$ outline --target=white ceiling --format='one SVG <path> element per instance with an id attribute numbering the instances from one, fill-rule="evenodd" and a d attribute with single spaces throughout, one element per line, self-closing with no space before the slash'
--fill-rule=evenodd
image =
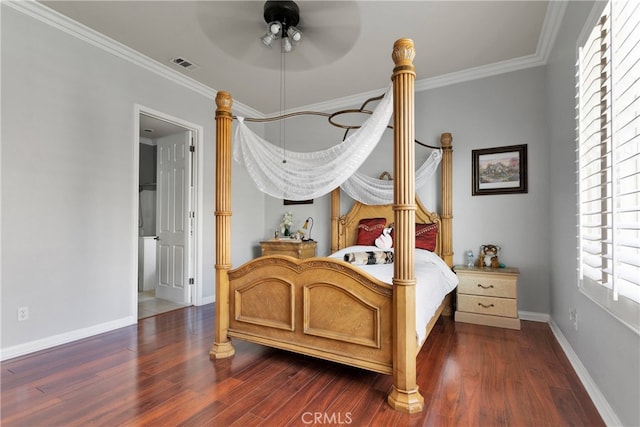
<path id="1" fill-rule="evenodd" d="M 139 119 L 139 136 L 152 140 L 179 133 L 185 132 L 187 128 L 177 124 L 172 123 L 168 121 L 159 119 L 145 114 L 140 114 Z"/>
<path id="2" fill-rule="evenodd" d="M 393 67 L 391 53 L 394 40 L 405 37 L 413 39 L 416 47 L 416 87 L 433 85 L 442 80 L 468 78 L 473 75 L 542 64 L 555 30 L 554 23 L 560 21 L 553 1 L 309 1 L 298 1 L 301 18 L 299 28 L 306 34 L 300 46 L 285 56 L 286 109 L 317 105 L 338 99 L 381 90 L 388 84 Z M 229 90 L 236 101 L 267 115 L 280 111 L 280 48 L 267 49 L 260 40 L 266 29 L 263 17 L 263 1 L 43 1 L 45 5 L 215 90 Z M 179 56 L 194 62 L 200 67 L 190 72 L 172 64 L 169 60 Z"/>

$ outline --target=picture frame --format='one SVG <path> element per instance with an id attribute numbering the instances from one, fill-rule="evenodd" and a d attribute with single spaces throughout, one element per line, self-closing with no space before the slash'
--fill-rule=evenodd
<path id="1" fill-rule="evenodd" d="M 297 201 L 285 199 L 283 199 L 283 205 L 296 205 L 309 204 L 313 204 L 313 199 L 312 199 Z"/>
<path id="2" fill-rule="evenodd" d="M 527 158 L 527 144 L 472 150 L 472 196 L 523 193 L 528 193 Z"/>

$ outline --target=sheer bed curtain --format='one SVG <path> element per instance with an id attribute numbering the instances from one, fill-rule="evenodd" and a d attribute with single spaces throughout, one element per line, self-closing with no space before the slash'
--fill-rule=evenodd
<path id="1" fill-rule="evenodd" d="M 245 124 L 243 118 L 239 117 L 234 137 L 234 161 L 244 165 L 258 189 L 272 197 L 293 200 L 306 200 L 322 196 L 340 187 L 352 198 L 366 204 L 388 204 L 393 202 L 393 182 L 366 176 L 356 172 L 376 147 L 391 118 L 393 111 L 393 93 L 391 83 L 387 88 L 384 96 L 368 120 L 345 140 L 325 150 L 313 152 L 297 152 L 280 147 L 265 140 L 251 131 Z M 416 172 L 416 189 L 425 185 L 437 169 L 442 157 L 441 150 L 434 150 Z"/>
<path id="2" fill-rule="evenodd" d="M 577 75 L 577 175 L 578 197 L 578 260 L 579 286 L 581 291 L 635 331 L 640 334 L 640 25 L 640 2 L 631 1 L 610 1 L 578 52 Z"/>

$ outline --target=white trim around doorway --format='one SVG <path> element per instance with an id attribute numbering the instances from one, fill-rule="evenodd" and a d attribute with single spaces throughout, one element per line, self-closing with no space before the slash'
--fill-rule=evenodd
<path id="1" fill-rule="evenodd" d="M 203 199 L 204 161 L 203 157 L 204 137 L 204 127 L 139 104 L 134 105 L 134 129 L 133 142 L 134 178 L 138 180 L 139 172 L 140 114 L 142 114 L 180 126 L 192 131 L 194 135 L 195 155 L 195 187 L 193 209 L 195 213 L 194 248 L 194 284 L 191 298 L 194 305 L 199 306 L 207 303 L 203 297 Z M 137 319 L 138 282 L 138 237 L 138 195 L 137 182 L 132 184 L 132 203 L 136 208 L 132 210 L 131 233 L 132 239 L 131 243 L 134 256 L 132 261 L 135 267 L 131 278 L 131 312 Z"/>

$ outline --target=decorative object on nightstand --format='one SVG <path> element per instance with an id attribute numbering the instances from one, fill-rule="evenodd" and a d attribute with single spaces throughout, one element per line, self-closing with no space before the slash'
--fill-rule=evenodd
<path id="1" fill-rule="evenodd" d="M 455 315 L 455 321 L 514 329 L 520 329 L 520 322 L 517 309 L 517 284 L 519 273 L 518 268 L 492 268 L 472 266 L 455 266 L 454 270 L 460 280 L 457 289 L 457 305 Z"/>
<path id="2" fill-rule="evenodd" d="M 312 217 L 308 217 L 305 221 L 303 227 L 302 227 L 305 232 L 308 228 L 308 233 L 306 233 L 306 237 L 301 240 L 308 241 L 314 241 L 311 237 L 311 233 L 313 226 L 314 222 Z"/>
<path id="3" fill-rule="evenodd" d="M 469 250 L 466 253 L 466 266 L 469 267 L 473 267 L 474 265 L 474 258 L 473 251 Z"/>
<path id="4" fill-rule="evenodd" d="M 292 212 L 289 211 L 284 213 L 282 217 L 282 221 L 280 225 L 282 235 L 286 237 L 290 236 L 291 232 L 290 232 L 293 221 L 293 216 Z"/>
<path id="5" fill-rule="evenodd" d="M 316 256 L 316 252 L 317 242 L 309 240 L 310 241 L 303 241 L 298 239 L 283 238 L 274 240 L 260 241 L 262 256 L 273 255 L 285 255 L 300 259 L 310 258 Z"/>
<path id="6" fill-rule="evenodd" d="M 486 267 L 497 268 L 500 266 L 498 258 L 498 254 L 502 247 L 494 244 L 486 244 L 480 246 L 478 261 L 478 267 Z"/>

